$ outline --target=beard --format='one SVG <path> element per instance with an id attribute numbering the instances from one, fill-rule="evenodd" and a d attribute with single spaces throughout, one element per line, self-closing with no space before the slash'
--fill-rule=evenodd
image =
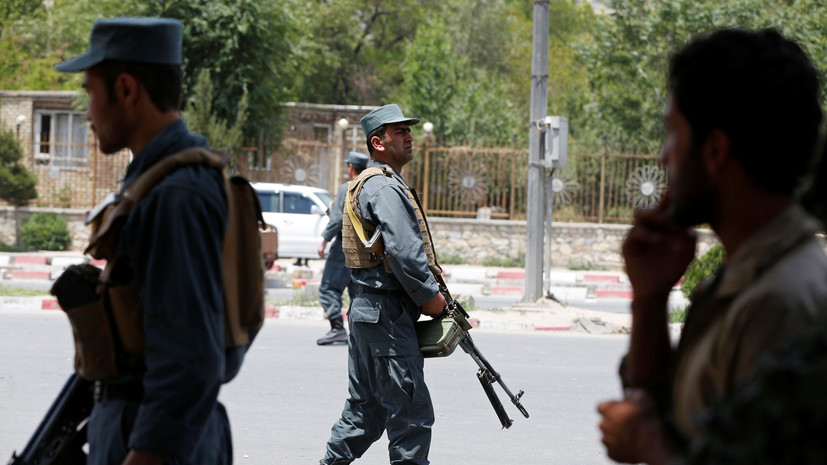
<path id="1" fill-rule="evenodd" d="M 121 102 L 117 101 L 113 96 L 109 96 L 105 108 L 96 111 L 96 118 L 91 127 L 97 138 L 101 152 L 108 155 L 113 154 L 127 147 L 129 142 L 129 136 L 135 129 L 130 123 L 126 116 Z"/>
<path id="2" fill-rule="evenodd" d="M 124 125 L 122 118 L 113 117 L 107 124 L 109 129 L 101 132 L 95 125 L 91 126 L 98 140 L 99 146 L 102 153 L 110 155 L 115 153 L 127 147 L 128 142 L 127 138 L 128 132 Z"/>
<path id="3" fill-rule="evenodd" d="M 718 201 L 716 193 L 702 165 L 700 151 L 694 147 L 690 152 L 684 164 L 680 168 L 680 179 L 670 180 L 671 199 L 670 210 L 670 218 L 677 225 L 683 227 L 692 227 L 707 223 L 712 223 L 714 219 L 714 211 Z"/>

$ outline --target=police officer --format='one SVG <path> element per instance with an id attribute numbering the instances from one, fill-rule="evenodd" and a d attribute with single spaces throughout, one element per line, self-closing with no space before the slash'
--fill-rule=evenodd
<path id="1" fill-rule="evenodd" d="M 333 205 L 330 211 L 328 224 L 322 234 L 323 240 L 318 249 L 319 257 L 324 258 L 326 245 L 333 240 L 325 265 L 319 289 L 319 300 L 328 318 L 331 328 L 325 336 L 317 340 L 317 345 L 324 345 L 347 342 L 347 334 L 343 324 L 343 318 L 341 313 L 343 292 L 346 287 L 351 300 L 355 295 L 355 286 L 351 282 L 351 274 L 350 269 L 346 268 L 344 254 L 342 248 L 342 218 L 348 183 L 344 183 L 340 186 Z M 355 151 L 351 151 L 346 159 L 349 180 L 353 179 L 365 169 L 369 158 L 365 155 Z"/>
<path id="2" fill-rule="evenodd" d="M 349 212 L 344 215 L 342 235 L 347 264 L 351 267 L 357 290 L 349 310 L 349 397 L 339 420 L 334 424 L 322 464 L 348 464 L 360 456 L 388 430 L 390 464 L 427 464 L 434 413 L 423 372 L 424 360 L 419 350 L 414 325 L 421 312 L 432 317 L 441 314 L 447 303 L 429 266 L 433 254 L 432 245 L 420 226 L 418 205 L 411 200 L 409 188 L 401 174 L 402 168 L 413 159 L 413 140 L 410 127 L 418 123 L 418 119 L 405 117 L 397 105 L 391 104 L 376 109 L 361 119 L 371 160 L 367 168 L 351 185 L 350 195 L 355 195 L 356 215 L 368 230 L 379 231 L 383 245 L 378 262 L 374 253 L 366 253 L 360 242 L 352 240 L 354 223 Z"/>
<path id="3" fill-rule="evenodd" d="M 217 400 L 219 388 L 237 374 L 245 348 L 225 349 L 221 254 L 223 238 L 228 220 L 228 206 L 221 172 L 204 165 L 191 165 L 176 170 L 156 186 L 135 208 L 122 227 L 118 257 L 110 278 L 113 284 L 137 287 L 144 312 L 143 325 L 144 355 L 133 361 L 127 374 L 116 380 L 97 384 L 99 393 L 88 423 L 89 464 L 229 464 L 232 460 L 230 429 L 225 409 Z M 190 147 L 208 146 L 205 138 L 189 132 L 179 113 L 182 76 L 182 25 L 178 20 L 151 18 L 117 18 L 97 21 L 92 28 L 88 52 L 57 65 L 58 72 L 84 72 L 83 86 L 88 96 L 87 118 L 99 141 L 102 153 L 111 154 L 128 148 L 134 156 L 125 173 L 122 192 L 141 174 L 168 155 Z"/>

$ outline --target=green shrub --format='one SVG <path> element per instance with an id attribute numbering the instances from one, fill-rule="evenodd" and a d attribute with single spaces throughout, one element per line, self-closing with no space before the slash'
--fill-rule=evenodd
<path id="1" fill-rule="evenodd" d="M 71 236 L 68 230 L 67 221 L 60 215 L 56 213 L 46 212 L 40 212 L 32 215 L 23 222 L 20 228 L 20 245 L 22 249 L 27 251 L 42 250 L 61 251 L 66 250 L 71 243 Z"/>
<path id="2" fill-rule="evenodd" d="M 687 312 L 689 307 L 687 306 L 680 308 L 675 308 L 671 310 L 668 315 L 668 323 L 685 323 Z"/>
<path id="3" fill-rule="evenodd" d="M 463 257 L 456 255 L 447 255 L 447 256 L 439 258 L 439 263 L 447 265 L 457 265 L 466 264 L 467 262 Z"/>
<path id="4" fill-rule="evenodd" d="M 685 272 L 681 286 L 681 292 L 687 298 L 691 298 L 695 288 L 701 281 L 710 276 L 724 263 L 726 256 L 723 248 L 719 243 L 711 248 L 702 256 L 692 261 Z"/>
<path id="5" fill-rule="evenodd" d="M 524 253 L 520 253 L 520 254 L 517 258 L 509 257 L 489 257 L 483 260 L 483 265 L 486 266 L 498 267 L 517 268 L 525 268 L 525 257 Z"/>
<path id="6" fill-rule="evenodd" d="M 5 243 L 0 241 L 0 252 L 25 252 L 21 248 L 13 245 L 9 245 Z"/>

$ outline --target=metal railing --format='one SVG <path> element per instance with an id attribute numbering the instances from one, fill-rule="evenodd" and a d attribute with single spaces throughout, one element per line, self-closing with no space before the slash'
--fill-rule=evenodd
<path id="1" fill-rule="evenodd" d="M 504 146 L 473 147 L 464 145 L 454 145 L 450 147 L 422 147 L 423 156 L 415 158 L 405 169 L 406 180 L 420 191 L 425 209 L 433 216 L 498 218 L 507 219 L 526 219 L 528 149 L 517 149 Z M 575 221 L 605 223 L 629 223 L 635 207 L 650 205 L 656 201 L 665 188 L 665 175 L 657 156 L 633 153 L 608 153 L 605 146 L 602 151 L 580 151 L 576 144 L 571 144 L 566 168 L 553 172 L 550 185 L 553 199 L 553 215 L 555 221 Z"/>
<path id="2" fill-rule="evenodd" d="M 403 174 L 410 185 L 416 188 L 429 215 L 461 218 L 526 219 L 528 149 L 505 145 L 473 146 L 459 143 L 448 146 L 430 146 L 425 143 L 417 147 L 413 161 L 404 168 Z M 657 200 L 665 187 L 665 175 L 657 156 L 620 150 L 614 151 L 604 144 L 591 147 L 570 142 L 567 168 L 554 171 L 550 184 L 553 198 L 553 216 L 555 221 L 610 223 L 628 223 L 635 207 L 649 205 Z M 244 148 L 234 161 L 234 170 L 251 180 L 317 186 L 333 192 L 345 180 L 344 151 L 340 141 L 332 142 L 313 140 L 286 139 L 280 142 L 268 141 L 263 138 Z M 110 192 L 118 190 L 130 157 L 127 151 L 108 156 L 99 152 L 94 142 L 86 145 L 86 163 L 75 158 L 69 167 L 58 159 L 28 158 L 29 167 L 38 177 L 38 197 L 34 205 L 44 207 L 90 208 Z M 25 149 L 32 155 L 31 144 Z"/>

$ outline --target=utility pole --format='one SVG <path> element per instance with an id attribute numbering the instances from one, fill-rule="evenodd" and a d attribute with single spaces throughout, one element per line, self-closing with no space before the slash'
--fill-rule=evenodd
<path id="1" fill-rule="evenodd" d="M 542 151 L 541 138 L 538 122 L 547 115 L 548 71 L 549 0 L 534 0 L 533 27 L 529 140 L 528 182 L 527 187 L 527 227 L 525 292 L 522 302 L 532 302 L 542 297 L 544 221 L 545 212 L 544 203 L 544 184 L 545 169 L 541 162 Z"/>

